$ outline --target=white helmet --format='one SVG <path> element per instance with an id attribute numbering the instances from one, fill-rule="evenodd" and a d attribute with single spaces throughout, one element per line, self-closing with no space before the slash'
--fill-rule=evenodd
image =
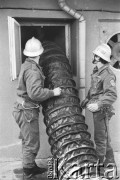
<path id="1" fill-rule="evenodd" d="M 29 57 L 33 57 L 41 55 L 43 53 L 44 49 L 42 46 L 41 42 L 37 39 L 33 37 L 27 41 L 25 47 L 24 52 L 23 50 L 23 54 Z"/>
<path id="2" fill-rule="evenodd" d="M 104 60 L 108 62 L 110 62 L 111 51 L 110 47 L 106 44 L 102 44 L 98 46 L 93 52 L 93 54 L 94 54 L 100 57 Z"/>

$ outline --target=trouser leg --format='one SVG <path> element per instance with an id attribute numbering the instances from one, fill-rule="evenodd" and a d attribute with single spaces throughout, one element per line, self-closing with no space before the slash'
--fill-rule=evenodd
<path id="1" fill-rule="evenodd" d="M 109 128 L 109 121 L 110 120 L 106 119 L 106 123 L 107 135 L 107 145 L 105 159 L 106 157 L 105 161 L 105 165 L 107 165 L 109 163 L 114 163 L 115 164 L 114 154 L 113 149 L 111 146 L 111 142 Z"/>
<path id="2" fill-rule="evenodd" d="M 106 158 L 104 163 L 106 167 L 109 163 L 117 164 L 115 162 L 115 161 L 113 149 L 111 147 L 111 150 L 108 150 L 106 153 L 105 159 Z"/>
<path id="3" fill-rule="evenodd" d="M 21 133 L 23 138 L 22 141 L 23 157 L 23 167 L 27 168 L 31 168 L 35 166 L 35 159 L 38 152 L 40 146 L 39 137 L 39 128 L 38 117 L 36 116 L 35 115 L 33 120 L 33 118 L 29 121 L 23 120 L 22 124 L 21 125 Z M 29 113 L 28 111 L 27 113 Z M 24 117 L 24 114 L 23 115 Z"/>
<path id="4" fill-rule="evenodd" d="M 98 120 L 97 116 L 95 116 L 94 119 L 94 138 L 96 146 L 96 149 L 99 159 L 101 159 L 105 158 L 105 163 L 104 161 L 105 167 L 107 163 L 115 163 L 113 150 L 111 146 L 111 142 L 109 130 L 109 120 L 105 118 L 105 119 Z"/>
<path id="5" fill-rule="evenodd" d="M 107 141 L 107 146 L 105 158 L 105 162 L 104 163 L 106 167 L 109 163 L 114 163 L 115 164 L 114 154 L 113 149 L 111 146 L 111 142 L 109 130 L 109 121 L 106 121 L 107 131 L 108 136 Z"/>
<path id="6" fill-rule="evenodd" d="M 104 161 L 106 153 L 107 139 L 107 135 L 105 121 L 104 117 L 103 119 L 101 119 L 99 118 L 99 114 L 97 115 L 96 113 L 94 117 L 93 115 L 94 123 L 94 139 L 96 147 L 96 151 L 98 156 L 99 162 L 101 165 L 98 170 L 99 175 L 102 176 L 104 175 Z"/>
<path id="7" fill-rule="evenodd" d="M 106 155 L 106 151 L 107 139 L 107 134 L 106 130 L 105 119 L 99 120 L 96 118 L 94 118 L 94 140 L 96 145 L 96 149 L 98 156 L 103 157 Z"/>
<path id="8" fill-rule="evenodd" d="M 23 167 L 28 168 L 32 168 L 35 164 L 35 159 L 38 152 L 40 146 L 39 137 L 39 125 L 38 121 L 39 117 L 39 109 L 23 109 L 22 105 L 15 103 L 14 109 L 13 111 L 13 115 L 20 129 L 21 133 L 22 140 L 22 144 L 23 162 Z"/>

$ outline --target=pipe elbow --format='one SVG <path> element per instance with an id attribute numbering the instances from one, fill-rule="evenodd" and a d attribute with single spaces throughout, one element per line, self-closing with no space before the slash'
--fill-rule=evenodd
<path id="1" fill-rule="evenodd" d="M 69 14 L 74 17 L 74 18 L 79 20 L 80 21 L 84 21 L 85 20 L 82 14 L 81 14 L 77 12 L 75 12 L 77 11 L 71 8 L 66 4 L 65 0 L 58 0 L 58 4 L 61 9 Z"/>

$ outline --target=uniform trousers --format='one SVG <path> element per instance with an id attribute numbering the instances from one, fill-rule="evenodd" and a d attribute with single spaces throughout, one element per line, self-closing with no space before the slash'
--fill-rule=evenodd
<path id="1" fill-rule="evenodd" d="M 95 112 L 94 114 L 93 112 L 94 128 L 94 139 L 96 147 L 96 149 L 98 156 L 105 156 L 108 151 L 113 151 L 113 150 L 110 143 L 111 142 L 109 130 L 109 119 L 105 117 L 107 116 L 103 114 L 100 113 L 102 112 Z"/>
<path id="2" fill-rule="evenodd" d="M 22 140 L 22 145 L 23 163 L 23 167 L 26 168 L 33 168 L 35 165 L 35 159 L 39 150 L 40 146 L 39 129 L 39 121 L 38 123 L 39 117 L 39 108 L 32 108 L 24 109 L 21 104 L 17 103 L 15 103 L 13 113 L 13 115 L 20 129 L 20 132 Z"/>

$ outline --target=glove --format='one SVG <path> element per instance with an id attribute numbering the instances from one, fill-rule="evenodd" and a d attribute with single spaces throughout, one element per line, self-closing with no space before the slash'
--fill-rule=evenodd
<path id="1" fill-rule="evenodd" d="M 89 111 L 94 112 L 98 111 L 99 109 L 99 107 L 97 103 L 90 103 L 92 104 L 88 104 L 87 107 Z"/>
<path id="2" fill-rule="evenodd" d="M 59 96 L 61 94 L 62 90 L 62 89 L 58 87 L 54 89 L 53 88 L 54 96 Z"/>
<path id="3" fill-rule="evenodd" d="M 86 108 L 86 105 L 89 101 L 87 98 L 81 102 L 81 107 L 82 109 Z"/>

